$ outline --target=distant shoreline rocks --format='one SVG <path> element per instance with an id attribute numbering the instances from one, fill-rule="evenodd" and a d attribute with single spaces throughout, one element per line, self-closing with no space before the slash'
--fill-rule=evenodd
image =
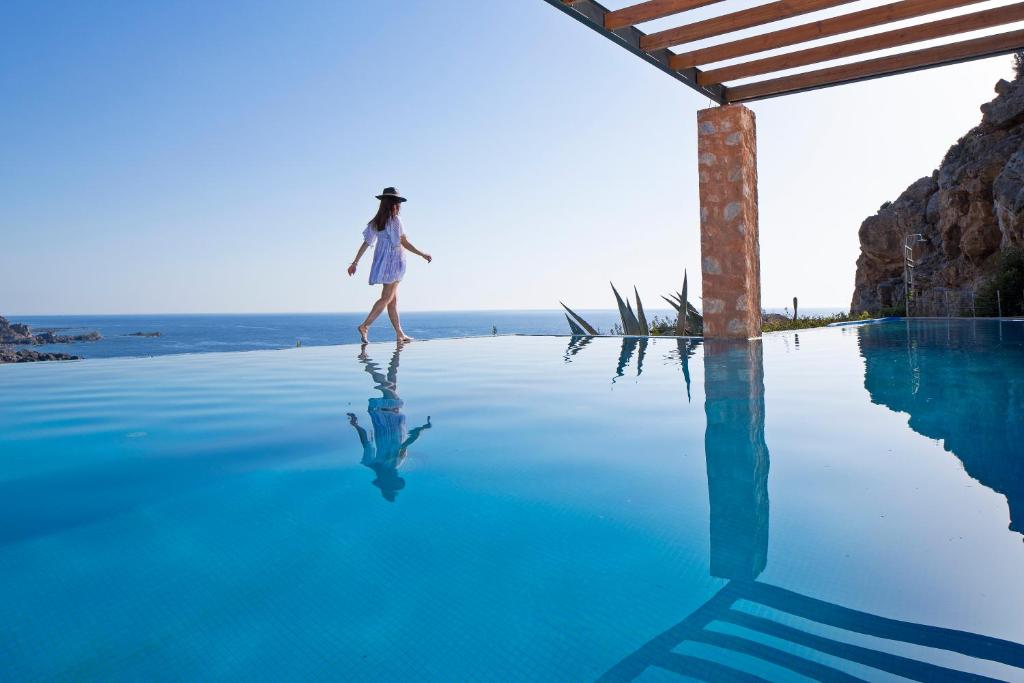
<path id="1" fill-rule="evenodd" d="M 34 341 L 28 343 L 38 344 L 61 343 L 88 342 L 101 340 L 102 336 L 97 332 L 93 331 L 82 335 L 58 335 L 51 331 L 47 331 L 33 335 Z"/>
<path id="2" fill-rule="evenodd" d="M 24 349 L 16 349 L 0 347 L 0 364 L 45 361 L 53 361 L 80 360 L 79 356 L 72 355 L 64 353 L 48 352 L 42 352 Z"/>
<path id="3" fill-rule="evenodd" d="M 157 331 L 147 332 L 138 331 L 138 332 L 129 333 L 124 336 L 143 337 L 152 338 L 161 336 L 161 332 Z"/>
<path id="4" fill-rule="evenodd" d="M 41 352 L 25 349 L 14 349 L 9 347 L 17 345 L 19 346 L 98 341 L 102 338 L 100 334 L 94 331 L 80 335 L 60 335 L 48 330 L 35 335 L 28 325 L 9 322 L 6 318 L 0 315 L 0 363 L 8 363 L 59 360 L 78 360 L 78 356 L 62 353 Z"/>

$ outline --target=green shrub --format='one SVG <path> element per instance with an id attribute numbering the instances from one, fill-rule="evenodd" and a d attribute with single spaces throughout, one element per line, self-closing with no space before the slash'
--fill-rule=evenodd
<path id="1" fill-rule="evenodd" d="M 676 335 L 676 326 L 677 322 L 676 318 L 662 317 L 655 315 L 650 322 L 650 335 L 655 336 L 672 335 Z"/>
<path id="2" fill-rule="evenodd" d="M 805 329 L 821 327 L 838 322 L 847 322 L 872 319 L 873 316 L 867 312 L 853 315 L 843 313 L 821 316 L 810 316 L 793 319 L 786 316 L 778 315 L 771 316 L 765 315 L 762 325 L 762 332 L 770 332 Z"/>
<path id="3" fill-rule="evenodd" d="M 975 308 L 978 316 L 992 317 L 999 315 L 999 300 L 1001 299 L 1003 316 L 1024 313 L 1024 249 L 1017 247 L 1002 250 L 999 255 L 996 271 L 990 280 L 977 291 Z"/>

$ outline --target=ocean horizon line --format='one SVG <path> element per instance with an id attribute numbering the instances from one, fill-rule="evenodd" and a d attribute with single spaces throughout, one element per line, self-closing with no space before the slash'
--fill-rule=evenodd
<path id="1" fill-rule="evenodd" d="M 5 313 L 0 311 L 1 315 L 15 323 L 15 318 L 74 317 L 169 317 L 182 316 L 257 316 L 261 315 L 272 316 L 305 315 L 327 316 L 334 315 L 365 315 L 365 309 L 351 311 L 244 311 L 222 312 L 176 312 L 94 313 L 30 313 L 26 312 L 16 313 Z M 443 309 L 439 310 L 418 309 L 402 310 L 403 314 L 513 313 L 556 312 L 564 310 L 556 307 L 550 308 Z M 800 310 L 813 311 L 830 310 L 841 311 L 848 310 L 849 306 L 812 305 L 800 305 Z M 611 307 L 578 307 L 573 310 L 586 311 L 614 312 L 618 310 Z M 789 305 L 781 306 L 762 306 L 762 310 L 771 312 L 789 309 Z M 658 312 L 672 311 L 667 307 L 649 307 L 647 311 Z"/>

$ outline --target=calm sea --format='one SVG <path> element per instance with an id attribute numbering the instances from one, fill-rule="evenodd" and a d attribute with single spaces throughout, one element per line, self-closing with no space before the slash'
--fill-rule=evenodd
<path id="1" fill-rule="evenodd" d="M 89 358 L 166 355 L 170 354 L 271 349 L 293 347 L 300 343 L 304 346 L 358 343 L 356 327 L 364 317 L 363 313 L 298 314 L 112 315 L 80 316 L 8 316 L 11 322 L 28 323 L 35 332 L 54 330 L 64 334 L 79 334 L 95 330 L 103 336 L 101 341 L 70 344 L 55 344 L 37 348 Z M 496 330 L 498 334 L 567 334 L 569 330 L 563 313 L 557 310 L 517 311 L 408 312 L 401 315 L 406 333 L 419 339 L 490 335 Z M 610 310 L 579 310 L 581 315 L 602 331 L 609 330 L 618 320 L 617 311 Z M 371 328 L 371 340 L 391 340 L 395 336 L 385 315 Z M 806 309 L 807 314 L 832 313 L 840 309 Z M 161 332 L 159 337 L 131 336 L 138 332 Z M 651 310 L 648 315 L 668 316 L 668 310 Z"/>

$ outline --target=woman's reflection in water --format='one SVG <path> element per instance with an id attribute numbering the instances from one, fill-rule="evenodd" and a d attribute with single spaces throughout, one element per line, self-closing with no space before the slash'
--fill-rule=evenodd
<path id="1" fill-rule="evenodd" d="M 403 404 L 397 389 L 397 377 L 399 357 L 404 343 L 398 342 L 385 375 L 377 364 L 366 353 L 367 344 L 362 345 L 358 358 L 375 382 L 375 387 L 383 396 L 369 398 L 367 409 L 372 427 L 372 434 L 359 425 L 355 413 L 348 414 L 350 424 L 355 428 L 363 448 L 362 464 L 375 472 L 376 479 L 371 483 L 380 489 L 384 498 L 390 502 L 394 501 L 398 493 L 406 484 L 397 471 L 407 456 L 407 450 L 417 439 L 422 431 L 432 427 L 429 415 L 426 424 L 411 430 L 407 430 L 406 417 L 402 412 Z"/>

